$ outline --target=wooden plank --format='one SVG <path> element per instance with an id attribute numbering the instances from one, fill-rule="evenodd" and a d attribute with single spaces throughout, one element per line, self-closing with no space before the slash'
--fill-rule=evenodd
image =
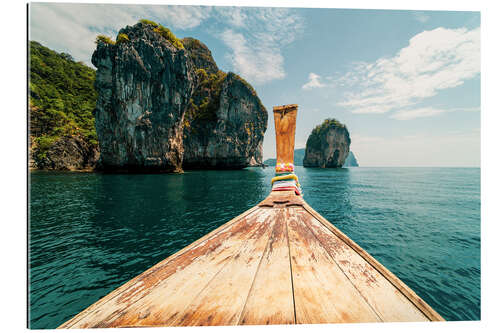
<path id="1" fill-rule="evenodd" d="M 336 236 L 305 210 L 302 210 L 297 212 L 301 220 L 313 233 L 347 277 L 351 280 L 362 296 L 370 305 L 382 320 L 391 322 L 402 321 L 408 322 L 415 321 L 428 321 L 427 317 L 380 273 L 375 269 L 365 260 Z"/>
<path id="2" fill-rule="evenodd" d="M 302 206 L 304 203 L 302 196 L 296 195 L 294 191 L 272 191 L 263 201 L 258 204 L 258 206 L 263 207 L 274 207 L 275 205 L 296 206 Z"/>
<path id="3" fill-rule="evenodd" d="M 292 284 L 291 277 L 291 271 L 286 223 L 283 209 L 274 209 L 277 213 L 275 222 L 271 237 L 263 256 L 250 292 L 243 311 L 239 324 L 253 325 L 274 324 L 291 324 L 295 323 L 295 319 Z"/>
<path id="4" fill-rule="evenodd" d="M 186 247 L 115 290 L 61 326 L 61 328 L 152 326 L 319 323 L 350 322 L 444 320 L 439 315 L 393 274 L 299 198 L 288 193 L 271 194 L 265 201 L 242 214 Z"/>
<path id="5" fill-rule="evenodd" d="M 263 212 L 253 208 L 205 236 L 141 274 L 106 296 L 70 320 L 59 327 L 62 328 L 111 327 L 129 326 L 135 325 L 134 318 L 138 323 L 142 320 L 151 323 L 147 318 L 148 307 L 136 308 L 146 304 L 151 306 L 149 297 L 140 303 L 143 298 L 153 293 L 153 299 L 157 290 L 165 291 L 171 276 L 179 274 L 178 282 L 189 272 L 193 273 L 197 271 L 208 279 L 210 274 L 229 256 L 234 255 L 241 246 L 243 241 L 251 236 L 249 232 Z M 160 306 L 167 306 L 171 304 L 162 300 Z M 219 262 L 214 261 L 215 256 L 219 258 Z M 207 267 L 207 262 L 213 266 Z M 174 288 L 180 285 L 172 284 Z"/>
<path id="6" fill-rule="evenodd" d="M 260 231 L 258 226 L 270 217 L 266 210 L 260 210 L 253 214 L 250 218 L 246 218 L 231 227 L 239 231 L 231 235 L 224 243 L 225 247 L 218 247 L 219 251 L 210 252 L 206 256 L 198 257 L 195 262 L 174 274 L 159 285 L 148 295 L 128 308 L 124 316 L 119 317 L 111 326 L 129 326 L 168 326 L 176 322 L 180 315 L 192 302 L 195 298 L 216 275 L 227 265 L 231 263 L 240 252 L 245 243 L 251 241 Z"/>
<path id="7" fill-rule="evenodd" d="M 318 323 L 372 322 L 382 321 L 361 296 L 357 290 L 332 259 L 312 232 L 297 216 L 297 211 L 303 208 L 286 208 L 286 214 L 292 270 L 296 318 L 297 324 Z"/>
<path id="8" fill-rule="evenodd" d="M 412 290 L 397 277 L 356 243 L 322 216 L 306 203 L 304 203 L 303 208 L 347 245 L 357 253 L 382 275 L 404 295 L 431 321 L 444 321 L 444 318 L 441 316 Z"/>
<path id="9" fill-rule="evenodd" d="M 202 290 L 185 310 L 180 312 L 173 320 L 167 323 L 172 326 L 188 326 L 229 325 L 234 325 L 238 324 L 245 303 L 256 274 L 258 266 L 265 250 L 271 234 L 276 217 L 274 209 L 262 209 L 267 215 L 264 221 L 260 221 L 254 225 L 251 237 L 243 244 L 238 254 L 234 256 L 231 260 Z"/>

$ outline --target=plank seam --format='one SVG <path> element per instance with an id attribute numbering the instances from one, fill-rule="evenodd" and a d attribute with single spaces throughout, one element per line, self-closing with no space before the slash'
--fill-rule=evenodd
<path id="1" fill-rule="evenodd" d="M 194 305 L 194 300 L 206 289 L 215 278 L 217 276 L 232 262 L 232 260 L 228 260 L 228 262 L 223 265 L 223 266 L 205 286 L 200 291 L 185 308 L 184 308 L 182 313 L 181 312 L 176 316 L 176 320 L 180 315 L 184 313 L 186 309 L 190 309 L 189 308 L 193 303 Z M 231 259 L 235 257 L 237 255 L 241 253 L 241 249 L 248 243 L 250 242 L 251 236 L 250 237 L 243 241 L 237 252 L 234 253 L 231 257 Z M 271 216 L 269 216 L 261 223 L 267 223 L 267 221 L 271 219 Z M 257 233 L 257 231 L 253 231 L 252 235 L 256 233 Z M 180 322 L 179 324 L 174 326 L 181 326 Z M 246 299 L 245 302 L 246 304 Z"/>
<path id="2" fill-rule="evenodd" d="M 239 326 L 241 323 L 242 316 L 246 307 L 248 300 L 252 291 L 254 287 L 254 285 L 258 272 L 259 272 L 262 261 L 267 251 L 273 235 L 274 235 L 274 229 L 276 225 L 276 218 L 273 223 L 272 229 L 265 247 L 263 252 L 261 256 L 255 273 L 249 290 L 246 298 L 241 311 L 238 317 L 238 318 L 237 322 Z"/>
<path id="3" fill-rule="evenodd" d="M 395 275 L 346 235 L 318 213 L 306 203 L 303 207 L 310 214 L 324 226 L 339 238 L 342 242 L 348 246 L 358 254 L 388 281 L 418 309 L 431 321 L 446 321 L 443 317 L 433 309 L 420 297 Z"/>
<path id="4" fill-rule="evenodd" d="M 295 293 L 293 279 L 293 268 L 291 254 L 290 249 L 290 245 L 288 220 L 286 218 L 284 222 L 286 226 L 286 233 L 288 249 L 289 260 L 291 279 L 292 297 L 294 313 L 294 323 L 297 324 L 296 308 L 295 297 Z"/>
<path id="5" fill-rule="evenodd" d="M 238 247 L 238 251 L 231 255 L 225 264 L 223 264 L 221 268 L 213 275 L 203 287 L 191 300 L 184 308 L 184 309 L 177 314 L 170 322 L 172 323 L 176 321 L 179 317 L 180 315 L 185 313 L 188 308 L 192 305 L 194 300 L 205 290 L 208 286 L 219 274 L 222 270 L 226 268 L 226 267 L 237 254 L 239 254 L 241 249 L 245 243 L 243 243 L 239 249 Z M 166 325 L 163 325 L 164 328 L 167 325 L 171 326 L 167 322 Z"/>
<path id="6" fill-rule="evenodd" d="M 300 220 L 308 227 L 315 238 L 318 242 L 323 248 L 328 255 L 333 261 L 337 267 L 342 273 L 365 302 L 368 306 L 373 312 L 376 315 L 380 322 L 384 322 L 380 315 L 372 306 L 368 301 L 366 298 L 356 286 L 352 280 L 348 277 L 344 270 L 343 270 L 335 259 L 327 249 L 324 244 L 317 236 L 310 224 L 300 215 L 299 216 Z"/>
<path id="7" fill-rule="evenodd" d="M 136 281 L 140 276 L 169 263 L 173 260 L 185 253 L 190 249 L 195 247 L 226 229 L 244 218 L 246 218 L 260 208 L 258 206 L 254 206 L 241 214 L 203 236 L 197 240 L 164 259 L 140 274 L 130 280 L 108 294 L 107 294 L 73 317 L 59 326 L 58 328 L 70 328 L 76 325 L 87 316 L 94 312 L 98 306 L 103 306 L 117 297 L 125 290 L 136 282 Z M 118 292 L 119 289 L 122 292 Z M 109 296 L 109 299 L 105 298 Z"/>

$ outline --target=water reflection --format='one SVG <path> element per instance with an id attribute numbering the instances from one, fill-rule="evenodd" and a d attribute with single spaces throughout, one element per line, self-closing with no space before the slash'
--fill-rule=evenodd
<path id="1" fill-rule="evenodd" d="M 315 209 L 321 209 L 322 214 L 328 214 L 330 222 L 338 226 L 351 223 L 352 215 L 352 184 L 351 176 L 352 172 L 348 168 L 334 169 L 326 169 L 304 168 L 298 167 L 297 172 L 304 189 L 304 199 Z"/>
<path id="2" fill-rule="evenodd" d="M 55 327 L 118 286 L 262 200 L 269 192 L 268 175 L 259 168 L 240 171 L 187 172 L 181 175 L 114 175 L 35 172 L 32 176 L 31 190 L 30 259 L 30 319 L 33 328 Z"/>

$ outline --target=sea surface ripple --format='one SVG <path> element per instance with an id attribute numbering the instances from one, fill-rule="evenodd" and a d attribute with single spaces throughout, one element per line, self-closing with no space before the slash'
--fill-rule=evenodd
<path id="1" fill-rule="evenodd" d="M 125 282 L 261 201 L 269 194 L 273 168 L 250 168 L 240 171 L 192 171 L 181 175 L 161 174 L 152 175 L 46 172 L 36 171 L 30 173 L 29 236 L 29 320 L 31 328 L 55 328 Z M 310 169 L 297 167 L 297 173 L 304 191 L 304 199 L 316 210 L 350 237 L 401 279 L 447 320 L 480 320 L 480 168 L 372 168 Z"/>

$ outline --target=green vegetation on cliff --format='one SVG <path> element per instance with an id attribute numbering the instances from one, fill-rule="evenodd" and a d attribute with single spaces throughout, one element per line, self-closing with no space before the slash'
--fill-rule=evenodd
<path id="1" fill-rule="evenodd" d="M 217 118 L 216 113 L 220 105 L 220 95 L 223 82 L 228 74 L 218 69 L 209 49 L 203 43 L 196 39 L 187 37 L 183 39 L 182 42 L 196 68 L 196 87 L 190 100 L 190 104 L 185 116 L 184 125 L 186 130 L 192 134 L 209 131 L 207 124 L 216 122 Z"/>
<path id="2" fill-rule="evenodd" d="M 171 31 L 171 30 L 153 21 L 145 19 L 142 19 L 138 21 L 140 22 L 140 23 L 153 26 L 154 28 L 153 30 L 158 33 L 166 39 L 175 47 L 179 49 L 184 49 L 184 45 L 183 44 Z"/>
<path id="3" fill-rule="evenodd" d="M 98 145 L 93 112 L 97 101 L 97 93 L 94 87 L 96 71 L 81 62 L 77 62 L 68 54 L 55 52 L 35 41 L 30 41 L 29 92 L 30 132 L 35 164 L 42 165 L 44 160 L 50 160 L 50 156 L 59 154 L 52 151 L 61 145 L 60 138 L 80 139 L 97 150 Z M 138 26 L 123 28 L 115 39 L 102 35 L 97 35 L 95 41 L 96 45 L 108 44 L 112 50 L 133 48 L 137 38 L 134 28 L 147 30 L 147 37 L 162 41 L 162 36 L 178 49 L 184 49 L 194 66 L 191 76 L 194 87 L 184 119 L 185 137 L 192 135 L 199 137 L 210 135 L 217 122 L 217 112 L 220 108 L 222 87 L 226 85 L 232 87 L 247 88 L 263 108 L 253 87 L 238 75 L 221 71 L 217 66 L 208 47 L 197 39 L 187 37 L 180 40 L 167 28 L 155 22 L 141 19 Z M 254 124 L 244 128 L 248 134 L 254 132 Z"/>
<path id="4" fill-rule="evenodd" d="M 30 133 L 37 148 L 38 159 L 43 158 L 46 152 L 60 137 L 68 135 L 80 135 L 90 144 L 97 145 L 97 138 L 94 121 L 93 111 L 97 98 L 97 94 L 94 88 L 95 70 L 80 62 L 75 62 L 71 56 L 65 53 L 58 53 L 34 41 L 30 41 L 29 76 Z"/>
<path id="5" fill-rule="evenodd" d="M 144 24 L 153 26 L 154 27 L 158 27 L 159 25 L 159 24 L 151 20 L 146 19 L 142 19 L 140 20 L 139 21 L 139 22 Z"/>
<path id="6" fill-rule="evenodd" d="M 312 148 L 319 149 L 321 148 L 322 139 L 330 127 L 331 128 L 335 127 L 340 128 L 345 128 L 345 125 L 341 123 L 337 120 L 333 118 L 328 118 L 323 121 L 323 123 L 315 127 L 308 138 L 307 142 L 307 146 L 311 146 Z"/>
<path id="7" fill-rule="evenodd" d="M 125 42 L 129 42 L 130 40 L 127 34 L 121 33 L 117 36 L 116 42 L 117 44 Z"/>
<path id="8" fill-rule="evenodd" d="M 105 35 L 98 35 L 96 38 L 95 43 L 98 44 L 100 42 L 111 45 L 115 45 L 115 41 L 114 41 L 109 37 Z"/>
<path id="9" fill-rule="evenodd" d="M 196 71 L 198 82 L 198 87 L 194 92 L 190 101 L 190 106 L 186 114 L 184 125 L 189 127 L 192 121 L 202 120 L 211 121 L 217 120 L 217 116 L 216 113 L 219 107 L 220 101 L 220 95 L 222 84 L 227 75 L 227 74 L 219 70 L 214 74 L 207 74 L 206 69 L 197 69 Z"/>
<path id="10" fill-rule="evenodd" d="M 181 41 L 167 28 L 160 25 L 153 30 L 158 33 L 168 40 L 173 46 L 179 49 L 184 49 L 184 47 Z"/>
<path id="11" fill-rule="evenodd" d="M 198 133 L 203 131 L 204 129 L 209 130 L 207 126 L 210 122 L 214 124 L 217 120 L 217 111 L 220 105 L 220 94 L 222 89 L 222 85 L 228 74 L 218 69 L 216 64 L 208 47 L 195 38 L 185 37 L 182 42 L 196 68 L 196 73 L 197 83 L 196 88 L 190 101 L 190 105 L 185 117 L 184 124 L 188 131 Z M 246 81 L 237 74 L 232 73 L 233 77 L 247 87 L 250 92 L 255 96 L 257 95 L 253 87 Z"/>
<path id="12" fill-rule="evenodd" d="M 159 34 L 166 39 L 175 47 L 178 49 L 184 49 L 183 42 L 174 35 L 171 30 L 153 21 L 145 19 L 142 19 L 138 21 L 143 24 L 153 26 L 153 31 Z M 109 36 L 103 35 L 98 35 L 95 40 L 96 44 L 101 42 L 106 44 L 113 45 L 119 44 L 125 42 L 129 42 L 130 40 L 128 35 L 123 33 L 119 33 L 115 42 Z"/>
<path id="13" fill-rule="evenodd" d="M 211 52 L 208 47 L 198 40 L 190 37 L 182 38 L 182 43 L 189 54 L 196 68 L 205 70 L 207 74 L 213 74 L 218 72 L 219 70 L 212 56 Z"/>

